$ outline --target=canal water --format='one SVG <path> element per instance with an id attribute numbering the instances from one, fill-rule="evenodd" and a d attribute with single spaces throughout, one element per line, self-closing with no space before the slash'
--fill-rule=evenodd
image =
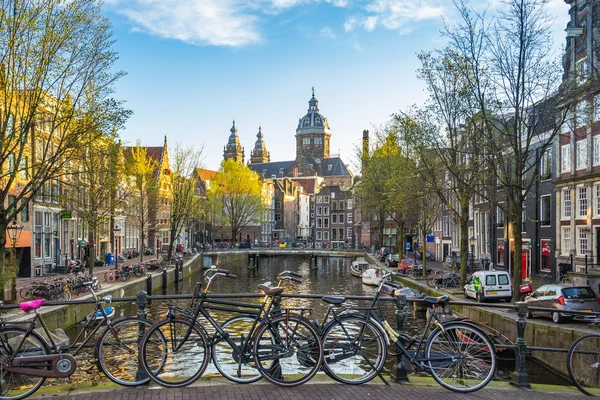
<path id="1" fill-rule="evenodd" d="M 294 271 L 301 274 L 303 283 L 297 284 L 285 281 L 285 293 L 370 296 L 375 293 L 376 288 L 363 285 L 360 278 L 353 277 L 349 271 L 351 259 L 339 258 L 320 258 L 318 268 L 310 269 L 310 257 L 294 256 L 261 258 L 259 269 L 248 269 L 245 260 L 241 262 L 222 262 L 217 267 L 228 269 L 237 276 L 237 280 L 218 276 L 211 284 L 210 293 L 258 293 L 257 285 L 270 281 L 277 283 L 276 278 L 279 273 L 286 270 Z M 78 358 L 78 369 L 69 380 L 51 380 L 45 384 L 68 382 L 72 384 L 91 381 L 108 381 L 93 365 L 93 355 L 91 351 Z M 320 300 L 291 298 L 286 298 L 282 306 L 312 308 L 311 319 L 321 321 L 329 306 Z M 192 294 L 196 284 L 201 278 L 201 271 L 195 271 L 177 284 L 170 285 L 165 291 L 159 289 L 152 294 Z M 569 384 L 566 380 L 530 362 L 528 366 L 532 383 Z M 404 330 L 407 334 L 415 336 L 421 334 L 425 321 L 425 314 L 420 312 L 415 314 L 407 306 Z M 155 300 L 148 307 L 148 319 L 154 322 L 164 318 L 166 310 L 165 302 Z M 115 303 L 116 317 L 125 316 L 135 316 L 138 309 L 134 301 L 129 303 Z M 498 377 L 503 380 L 510 379 L 510 375 L 514 368 L 514 360 L 508 360 L 499 363 Z M 396 310 L 393 302 L 383 302 L 386 317 L 390 325 L 395 326 L 394 314 Z M 384 376 L 389 378 L 394 357 L 389 356 L 384 371 Z M 221 322 L 232 316 L 224 313 L 213 313 L 214 318 Z M 78 331 L 78 327 L 74 327 L 66 331 L 73 341 Z M 218 371 L 211 364 L 204 375 L 218 375 Z M 354 301 L 347 301 L 348 306 L 357 305 L 365 306 L 369 303 Z M 263 298 L 247 298 L 245 301 L 259 303 Z M 180 301 L 181 306 L 188 307 L 190 300 Z M 126 293 L 127 297 L 136 293 Z"/>

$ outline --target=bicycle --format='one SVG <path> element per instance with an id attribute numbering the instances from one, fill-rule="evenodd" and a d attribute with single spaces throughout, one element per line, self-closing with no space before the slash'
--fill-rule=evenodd
<path id="1" fill-rule="evenodd" d="M 0 399 L 16 400 L 25 398 L 39 389 L 47 378 L 65 378 L 71 376 L 77 367 L 76 357 L 83 348 L 90 347 L 88 343 L 98 332 L 99 338 L 94 346 L 95 360 L 99 369 L 113 382 L 125 386 L 136 386 L 148 382 L 149 378 L 139 374 L 137 345 L 141 332 L 152 325 L 149 321 L 136 318 L 123 318 L 112 321 L 115 311 L 111 304 L 112 296 L 106 296 L 99 299 L 93 289 L 94 283 L 90 281 L 82 284 L 90 289 L 95 301 L 95 310 L 86 317 L 81 330 L 72 344 L 59 347 L 54 341 L 42 316 L 37 310 L 45 304 L 45 298 L 21 303 L 20 308 L 26 312 L 33 311 L 34 317 L 27 328 L 20 327 L 17 323 L 2 321 L 0 327 L 0 358 L 2 362 L 0 372 Z M 35 331 L 38 320 L 48 340 Z M 74 349 L 73 354 L 67 353 Z"/>
<path id="2" fill-rule="evenodd" d="M 567 367 L 570 379 L 581 392 L 590 396 L 600 396 L 600 335 L 596 334 L 590 334 L 580 338 L 573 342 L 568 351 L 567 358 Z"/>
<path id="3" fill-rule="evenodd" d="M 273 305 L 278 303 L 284 288 L 270 286 L 270 283 L 257 285 L 267 298 L 260 304 L 255 304 L 208 297 L 208 291 L 211 283 L 217 276 L 236 277 L 227 270 L 212 266 L 203 274 L 207 286 L 201 291 L 202 281 L 197 284 L 193 301 L 188 310 L 172 305 L 168 305 L 167 318 L 156 323 L 148 330 L 142 339 L 139 347 L 141 364 L 145 373 L 156 383 L 165 387 L 181 387 L 191 384 L 203 374 L 211 357 L 211 351 L 217 343 L 225 341 L 231 348 L 231 356 L 238 365 L 238 378 L 244 378 L 243 373 L 249 369 L 255 369 L 270 382 L 283 386 L 297 386 L 310 380 L 320 368 L 323 357 L 322 343 L 318 333 L 310 321 L 303 317 L 304 308 L 273 309 Z M 254 320 L 246 335 L 233 339 L 211 315 L 210 310 L 240 313 Z M 211 336 L 200 322 L 199 316 L 203 317 L 215 331 Z M 167 362 L 160 366 L 160 358 L 165 353 Z M 166 343 L 161 337 L 167 338 Z"/>
<path id="4" fill-rule="evenodd" d="M 435 311 L 437 307 L 445 307 L 449 301 L 449 296 L 433 297 L 426 297 L 422 300 L 431 307 L 426 325 L 420 338 L 413 338 L 407 335 L 396 332 L 384 318 L 384 314 L 379 297 L 384 280 L 392 273 L 388 273 L 383 276 L 382 282 L 377 289 L 370 307 L 365 310 L 365 321 L 370 321 L 384 328 L 394 349 L 388 352 L 393 355 L 398 355 L 419 369 L 428 372 L 440 386 L 452 391 L 464 393 L 473 392 L 486 386 L 492 378 L 496 367 L 496 356 L 494 346 L 486 334 L 473 323 L 461 321 L 454 321 L 442 322 Z M 363 331 L 358 330 L 358 340 L 362 339 Z M 396 306 L 402 305 L 398 300 Z M 411 349 L 416 343 L 416 349 Z M 327 350 L 327 341 L 324 346 Z"/>

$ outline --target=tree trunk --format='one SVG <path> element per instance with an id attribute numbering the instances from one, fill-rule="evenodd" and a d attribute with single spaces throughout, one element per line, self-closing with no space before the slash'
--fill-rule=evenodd
<path id="1" fill-rule="evenodd" d="M 171 230 L 169 236 L 170 237 L 169 244 L 168 252 L 167 257 L 167 261 L 170 262 L 171 260 L 172 255 L 173 251 L 173 247 L 175 238 L 175 231 L 173 230 Z"/>
<path id="2" fill-rule="evenodd" d="M 517 215 L 513 224 L 514 249 L 513 266 L 513 300 L 518 301 L 520 297 L 520 286 L 522 283 L 522 235 L 521 231 L 522 223 L 522 218 L 521 213 L 515 213 L 519 215 Z M 509 253 L 509 257 L 511 256 Z"/>
<path id="3" fill-rule="evenodd" d="M 232 227 L 231 232 L 231 236 L 232 240 L 231 238 L 232 243 L 233 243 L 237 242 L 236 237 L 237 233 L 237 229 L 236 229 Z"/>
<path id="4" fill-rule="evenodd" d="M 460 273 L 461 279 L 461 287 L 464 287 L 467 281 L 467 266 L 469 252 L 468 245 L 469 245 L 468 240 L 468 224 L 469 206 L 467 202 L 467 205 L 461 206 L 460 226 L 461 230 L 460 250 L 461 258 L 461 269 Z"/>
<path id="5" fill-rule="evenodd" d="M 402 260 L 404 252 L 404 245 L 403 247 L 404 239 L 404 231 L 403 227 L 401 228 L 400 224 L 397 224 L 397 244 L 398 248 L 399 260 Z"/>
<path id="6" fill-rule="evenodd" d="M 140 252 L 140 262 L 143 262 L 145 251 L 145 235 L 143 227 L 140 230 L 141 247 Z"/>
<path id="7" fill-rule="evenodd" d="M 3 301 L 6 300 L 4 295 L 5 291 L 6 278 L 8 270 L 7 271 L 8 266 L 7 261 L 5 254 L 6 244 L 6 237 L 8 222 L 5 217 L 6 217 L 5 210 L 0 210 L 0 265 L 1 269 L 0 284 L 0 297 Z"/>
<path id="8" fill-rule="evenodd" d="M 423 246 L 421 250 L 422 258 L 422 276 L 425 278 L 427 275 L 426 270 L 427 260 L 426 256 L 427 252 L 426 242 L 427 232 L 423 228 L 422 233 Z"/>

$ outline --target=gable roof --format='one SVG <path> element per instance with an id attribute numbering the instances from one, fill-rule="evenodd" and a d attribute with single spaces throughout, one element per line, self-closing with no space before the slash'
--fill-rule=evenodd
<path id="1" fill-rule="evenodd" d="M 211 181 L 214 176 L 217 172 L 217 171 L 200 168 L 197 168 L 196 171 L 201 180 L 206 181 Z"/>

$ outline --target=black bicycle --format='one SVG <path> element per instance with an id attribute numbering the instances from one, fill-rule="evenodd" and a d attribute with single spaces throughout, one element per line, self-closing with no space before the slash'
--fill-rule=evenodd
<path id="1" fill-rule="evenodd" d="M 254 304 L 209 297 L 208 292 L 212 280 L 218 276 L 237 277 L 226 270 L 213 267 L 204 272 L 206 287 L 200 291 L 202 281 L 198 284 L 190 309 L 183 309 L 174 305 L 168 305 L 167 318 L 153 325 L 142 339 L 139 350 L 141 364 L 145 373 L 155 382 L 164 387 L 181 387 L 191 384 L 204 373 L 211 357 L 211 352 L 217 343 L 225 341 L 231 348 L 231 356 L 238 366 L 237 375 L 241 380 L 248 368 L 256 370 L 269 381 L 281 386 L 295 386 L 306 382 L 312 378 L 320 368 L 323 357 L 322 343 L 318 332 L 309 320 L 303 317 L 306 308 L 272 308 L 279 303 L 283 288 L 262 284 L 257 286 L 266 296 L 264 303 Z M 245 335 L 233 337 L 211 316 L 211 311 L 221 311 L 237 313 L 253 318 L 254 322 Z M 201 322 L 207 321 L 215 332 L 211 335 Z M 161 361 L 166 354 L 166 363 Z"/>

